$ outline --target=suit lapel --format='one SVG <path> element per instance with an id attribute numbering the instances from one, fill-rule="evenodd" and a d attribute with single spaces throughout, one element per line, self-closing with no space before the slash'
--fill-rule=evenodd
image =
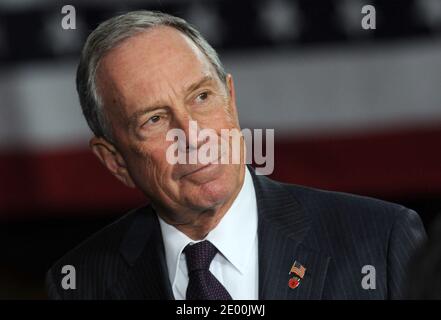
<path id="1" fill-rule="evenodd" d="M 285 188 L 282 184 L 273 181 L 263 176 L 257 176 L 251 168 L 256 194 L 259 220 L 258 225 L 259 259 L 259 299 L 321 299 L 330 258 L 307 245 L 304 240 L 311 227 L 311 220 L 301 205 Z M 292 289 L 287 285 L 290 278 L 289 272 L 295 260 L 307 269 L 304 277 L 297 288 Z"/>
<path id="2" fill-rule="evenodd" d="M 151 206 L 140 209 L 130 227 L 121 245 L 120 252 L 123 257 L 129 265 L 128 273 L 120 276 L 120 278 L 109 290 L 109 295 L 114 299 L 154 299 L 167 300 L 174 299 L 167 272 L 164 251 L 163 242 L 158 219 Z"/>

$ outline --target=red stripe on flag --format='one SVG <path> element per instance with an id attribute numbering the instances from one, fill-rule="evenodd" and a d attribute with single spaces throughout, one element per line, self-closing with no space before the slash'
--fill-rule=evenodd
<path id="1" fill-rule="evenodd" d="M 275 169 L 273 177 L 280 180 L 327 189 L 381 196 L 392 198 L 416 197 L 420 195 L 441 195 L 441 125 L 429 128 L 411 128 L 399 130 L 345 135 L 320 136 L 305 138 L 287 138 L 278 140 L 275 150 Z"/>
<path id="2" fill-rule="evenodd" d="M 0 212 L 12 214 L 27 211 L 30 216 L 35 212 L 41 212 L 46 210 L 52 212 L 72 212 L 85 210 L 89 213 L 91 209 L 129 208 L 135 204 L 141 203 L 145 200 L 139 191 L 125 187 L 104 168 L 90 151 L 86 149 L 79 150 L 66 150 L 57 152 L 35 153 L 20 153 L 0 155 Z"/>

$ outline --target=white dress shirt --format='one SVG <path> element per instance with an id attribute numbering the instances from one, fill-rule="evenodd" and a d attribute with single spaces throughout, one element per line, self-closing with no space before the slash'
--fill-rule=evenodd
<path id="1" fill-rule="evenodd" d="M 245 299 L 254 300 L 258 299 L 258 266 L 257 205 L 254 187 L 251 175 L 246 167 L 244 182 L 238 195 L 229 209 L 216 227 L 202 240 L 209 240 L 219 251 L 213 259 L 209 269 L 222 284 L 234 300 Z M 168 224 L 163 219 L 159 218 L 164 244 L 167 267 L 170 281 L 175 299 L 180 300 L 185 299 L 189 279 L 185 256 L 183 250 L 188 244 L 199 242 L 191 239 L 173 226 Z"/>

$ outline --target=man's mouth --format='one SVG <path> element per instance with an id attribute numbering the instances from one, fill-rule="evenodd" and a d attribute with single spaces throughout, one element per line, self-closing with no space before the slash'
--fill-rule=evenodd
<path id="1" fill-rule="evenodd" d="M 212 163 L 208 163 L 208 164 L 200 166 L 197 168 L 189 171 L 189 172 L 185 173 L 180 177 L 183 178 L 190 175 L 194 174 L 203 170 L 207 168 L 212 165 Z"/>
<path id="2" fill-rule="evenodd" d="M 221 156 L 219 156 L 217 160 L 210 161 L 209 163 L 205 164 L 204 164 L 184 165 L 184 167 L 182 171 L 181 171 L 179 175 L 179 179 L 181 179 L 192 175 L 206 170 L 209 169 L 215 165 L 221 163 Z"/>

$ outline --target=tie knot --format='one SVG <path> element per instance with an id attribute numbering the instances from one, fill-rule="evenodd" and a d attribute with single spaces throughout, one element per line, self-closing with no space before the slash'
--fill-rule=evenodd
<path id="1" fill-rule="evenodd" d="M 184 251 L 186 258 L 187 267 L 189 273 L 198 270 L 208 270 L 212 261 L 214 257 L 218 251 L 216 247 L 210 242 L 205 240 L 192 245 L 188 244 L 185 248 Z"/>

